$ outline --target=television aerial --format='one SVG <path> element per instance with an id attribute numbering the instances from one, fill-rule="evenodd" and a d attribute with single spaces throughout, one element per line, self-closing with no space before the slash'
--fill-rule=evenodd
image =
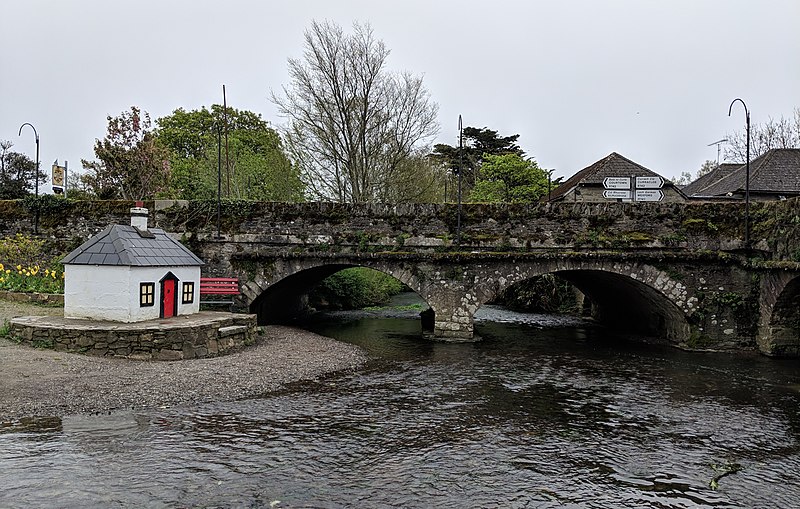
<path id="1" fill-rule="evenodd" d="M 714 142 L 707 145 L 708 146 L 716 145 L 717 149 L 717 166 L 719 166 L 719 161 L 721 146 L 721 144 L 725 143 L 729 140 L 726 138 Z"/>

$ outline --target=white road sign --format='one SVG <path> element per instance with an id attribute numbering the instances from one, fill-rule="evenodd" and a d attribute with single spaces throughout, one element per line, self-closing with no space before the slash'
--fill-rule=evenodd
<path id="1" fill-rule="evenodd" d="M 659 176 L 637 176 L 635 184 L 637 189 L 658 189 L 662 187 L 664 183 L 664 179 Z"/>
<path id="2" fill-rule="evenodd" d="M 603 184 L 606 189 L 630 189 L 631 185 L 631 177 L 604 177 Z"/>
<path id="3" fill-rule="evenodd" d="M 636 189 L 635 194 L 635 201 L 660 201 L 663 199 L 664 195 L 662 191 L 657 189 Z"/>
<path id="4" fill-rule="evenodd" d="M 604 190 L 603 193 L 604 198 L 611 199 L 620 199 L 631 200 L 631 190 Z"/>

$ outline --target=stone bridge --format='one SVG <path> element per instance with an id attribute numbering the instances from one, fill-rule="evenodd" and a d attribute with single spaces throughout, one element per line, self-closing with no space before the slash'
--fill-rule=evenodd
<path id="1" fill-rule="evenodd" d="M 459 229 L 456 205 L 348 205 L 324 203 L 300 204 L 225 202 L 218 221 L 215 202 L 149 202 L 151 224 L 177 234 L 206 262 L 205 275 L 238 275 L 243 292 L 235 307 L 258 314 L 261 323 L 289 320 L 303 309 L 306 294 L 324 278 L 346 267 L 369 267 L 394 276 L 421 296 L 431 308 L 423 317 L 423 331 L 432 337 L 456 342 L 473 339 L 473 316 L 479 308 L 516 283 L 542 274 L 554 274 L 570 282 L 591 301 L 593 318 L 614 330 L 657 339 L 683 348 L 699 350 L 757 350 L 773 356 L 797 356 L 800 352 L 800 237 L 800 201 L 751 204 L 751 246 L 743 244 L 744 208 L 741 204 L 566 203 L 541 205 L 464 205 Z M 114 207 L 106 204 L 93 213 L 91 203 L 74 203 L 70 210 L 39 217 L 42 234 L 72 245 L 110 222 L 125 222 L 130 201 Z M 0 233 L 7 235 L 26 228 L 29 218 L 19 210 L 13 220 L 0 221 Z"/>

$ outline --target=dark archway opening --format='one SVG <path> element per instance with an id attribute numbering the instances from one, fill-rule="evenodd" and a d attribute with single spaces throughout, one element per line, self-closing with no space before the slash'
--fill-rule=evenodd
<path id="1" fill-rule="evenodd" d="M 789 282 L 785 287 L 774 305 L 769 327 L 770 345 L 765 353 L 769 355 L 787 357 L 800 357 L 800 276 Z"/>
<path id="2" fill-rule="evenodd" d="M 628 276 L 599 270 L 572 270 L 555 272 L 526 280 L 509 287 L 496 301 L 514 310 L 537 313 L 566 314 L 576 316 L 590 317 L 596 322 L 616 332 L 644 337 L 664 340 L 674 343 L 684 341 L 689 337 L 689 326 L 683 313 L 676 305 L 655 289 Z"/>
<path id="3" fill-rule="evenodd" d="M 250 312 L 256 314 L 260 325 L 296 323 L 309 317 L 312 313 L 322 310 L 349 310 L 369 308 L 386 304 L 388 299 L 396 294 L 413 291 L 388 273 L 365 267 L 343 264 L 334 264 L 305 269 L 285 278 L 269 287 L 250 306 Z M 418 315 L 429 306 L 415 293 L 415 300 L 422 301 L 411 306 L 403 306 L 407 312 L 414 312 Z"/>
<path id="4" fill-rule="evenodd" d="M 311 290 L 322 281 L 333 274 L 351 266 L 349 265 L 325 265 L 304 270 L 285 278 L 270 286 L 250 304 L 250 312 L 257 315 L 257 320 L 259 325 L 292 323 L 308 315 L 310 311 L 308 296 Z"/>
<path id="5" fill-rule="evenodd" d="M 578 288 L 591 302 L 591 315 L 594 320 L 614 331 L 663 340 L 675 343 L 686 341 L 689 337 L 690 327 L 683 312 L 672 302 L 657 290 L 633 278 L 615 273 L 595 270 L 579 270 L 575 271 L 562 271 L 555 273 Z"/>
<path id="6" fill-rule="evenodd" d="M 560 314 L 573 315 L 584 315 L 583 309 L 585 305 L 589 305 L 580 291 L 568 281 L 553 273 L 533 277 L 519 282 L 507 288 L 489 303 L 503 306 L 514 311 L 526 313 Z"/>

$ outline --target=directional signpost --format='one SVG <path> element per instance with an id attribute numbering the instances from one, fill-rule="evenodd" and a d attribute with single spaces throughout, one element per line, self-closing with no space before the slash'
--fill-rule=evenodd
<path id="1" fill-rule="evenodd" d="M 605 189 L 603 193 L 604 198 L 608 199 L 623 200 L 631 200 L 631 177 L 605 177 L 603 180 L 603 185 Z"/>
<path id="2" fill-rule="evenodd" d="M 663 200 L 664 196 L 663 192 L 659 189 L 635 189 L 635 201 L 650 202 Z"/>
<path id="3" fill-rule="evenodd" d="M 603 191 L 604 198 L 611 199 L 616 199 L 631 200 L 631 190 L 622 190 L 614 189 L 608 190 L 608 189 Z"/>
<path id="4" fill-rule="evenodd" d="M 604 191 L 602 196 L 607 199 L 626 200 L 632 200 L 638 202 L 645 202 L 662 201 L 664 197 L 664 193 L 661 189 L 665 182 L 663 178 L 659 176 L 636 176 L 634 177 L 605 177 L 603 180 Z"/>
<path id="5" fill-rule="evenodd" d="M 603 184 L 605 189 L 630 189 L 631 185 L 631 177 L 604 177 Z"/>
<path id="6" fill-rule="evenodd" d="M 635 179 L 635 187 L 638 189 L 659 189 L 663 187 L 664 181 L 663 177 L 657 176 L 637 176 Z"/>

